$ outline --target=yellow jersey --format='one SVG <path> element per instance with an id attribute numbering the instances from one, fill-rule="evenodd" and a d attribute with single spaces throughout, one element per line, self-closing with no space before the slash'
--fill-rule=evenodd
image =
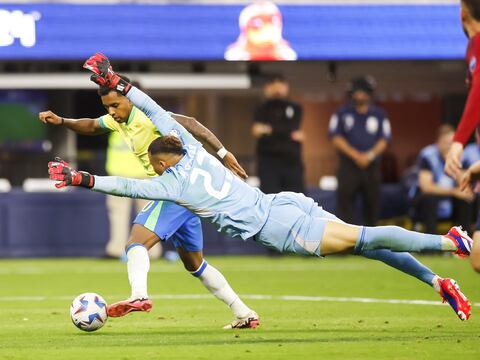
<path id="1" fill-rule="evenodd" d="M 132 178 L 137 178 L 139 179 L 148 177 L 139 159 L 131 150 L 118 131 L 110 131 L 108 139 L 108 144 L 106 156 L 106 162 L 105 167 L 108 175 L 113 176 L 118 176 Z"/>
<path id="2" fill-rule="evenodd" d="M 127 122 L 123 123 L 118 123 L 109 114 L 99 117 L 99 125 L 103 128 L 118 132 L 130 149 L 139 160 L 143 167 L 145 172 L 149 176 L 158 176 L 149 162 L 148 155 L 148 147 L 153 140 L 161 136 L 161 135 L 157 129 L 146 115 L 142 111 L 133 106 Z"/>

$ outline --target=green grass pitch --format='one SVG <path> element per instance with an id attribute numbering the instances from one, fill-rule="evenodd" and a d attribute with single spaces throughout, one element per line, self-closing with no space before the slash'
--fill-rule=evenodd
<path id="1" fill-rule="evenodd" d="M 225 305 L 209 295 L 202 285 L 183 269 L 181 263 L 152 262 L 148 287 L 155 303 L 151 313 L 135 313 L 123 318 L 111 319 L 97 332 L 87 334 L 74 327 L 69 318 L 69 306 L 72 299 L 81 292 L 98 292 L 110 303 L 130 295 L 125 264 L 118 261 L 77 259 L 19 260 L 0 260 L 0 359 L 117 359 L 305 359 L 480 359 L 480 306 L 473 306 L 471 320 L 462 323 L 448 306 L 376 302 L 361 302 L 360 298 L 438 301 L 439 297 L 427 286 L 377 262 L 355 257 L 332 257 L 324 260 L 294 257 L 269 258 L 263 257 L 209 257 L 209 262 L 221 270 L 239 294 L 250 295 L 244 300 L 260 314 L 262 323 L 258 329 L 227 331 L 220 329 L 233 318 Z M 455 278 L 472 303 L 480 303 L 480 275 L 473 272 L 467 262 L 448 257 L 420 257 L 424 262 L 441 275 Z M 300 296 L 295 299 L 283 296 Z M 265 295 L 258 298 L 252 295 Z"/>

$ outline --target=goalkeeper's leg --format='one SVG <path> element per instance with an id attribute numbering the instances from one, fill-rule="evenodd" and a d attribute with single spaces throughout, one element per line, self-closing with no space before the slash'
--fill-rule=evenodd
<path id="1" fill-rule="evenodd" d="M 353 251 L 358 254 L 368 250 L 387 249 L 397 252 L 445 251 L 455 253 L 462 256 L 469 256 L 472 241 L 467 234 L 457 227 L 453 227 L 445 236 L 426 234 L 408 230 L 395 226 L 383 226 L 373 227 L 357 226 L 339 222 L 332 220 L 326 220 L 325 227 L 320 246 L 320 254 L 325 255 L 348 251 Z"/>

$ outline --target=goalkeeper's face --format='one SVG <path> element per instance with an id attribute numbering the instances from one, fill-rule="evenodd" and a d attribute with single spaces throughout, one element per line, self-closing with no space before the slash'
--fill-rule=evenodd
<path id="1" fill-rule="evenodd" d="M 158 175 L 162 175 L 168 167 L 165 157 L 164 154 L 158 154 L 152 155 L 151 151 L 148 154 L 150 164 L 151 164 L 154 170 Z"/>
<path id="2" fill-rule="evenodd" d="M 115 91 L 111 91 L 107 94 L 100 97 L 103 105 L 109 114 L 116 122 L 120 123 L 127 122 L 128 119 L 132 110 L 132 104 L 128 98 L 122 95 Z"/>

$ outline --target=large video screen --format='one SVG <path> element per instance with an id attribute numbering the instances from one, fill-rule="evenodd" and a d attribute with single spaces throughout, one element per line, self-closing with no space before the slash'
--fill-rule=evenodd
<path id="1" fill-rule="evenodd" d="M 39 4 L 21 5 L 0 4 L 0 59 L 31 59 L 52 60 L 83 59 L 100 50 L 114 59 L 185 60 L 357 60 L 384 59 L 458 59 L 464 56 L 466 40 L 461 28 L 458 5 L 278 5 L 268 2 L 246 5 L 120 5 Z"/>

